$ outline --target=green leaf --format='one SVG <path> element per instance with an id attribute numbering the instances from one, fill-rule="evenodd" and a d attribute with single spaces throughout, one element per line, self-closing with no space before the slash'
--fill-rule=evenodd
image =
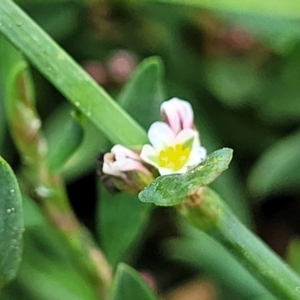
<path id="1" fill-rule="evenodd" d="M 136 195 L 132 195 L 123 193 L 112 195 L 103 188 L 101 190 L 101 198 L 98 209 L 98 226 L 102 249 L 111 265 L 114 266 L 123 259 L 126 253 L 141 235 L 149 219 L 149 215 L 152 209 L 151 205 L 148 205 L 139 201 Z"/>
<path id="2" fill-rule="evenodd" d="M 65 125 L 56 133 L 58 133 L 55 139 L 52 140 L 52 143 L 48 144 L 49 145 L 48 152 L 49 153 L 47 157 L 48 161 L 48 166 L 50 171 L 55 172 L 59 171 L 65 164 L 69 158 L 73 155 L 80 145 L 83 139 L 83 130 L 80 123 L 79 125 L 80 120 L 74 115 L 73 117 L 67 119 Z"/>
<path id="3" fill-rule="evenodd" d="M 277 1 L 275 5 L 272 0 L 258 1 L 260 0 L 245 0 L 243 1 L 231 0 L 171 0 L 151 0 L 151 2 L 163 2 L 173 4 L 180 4 L 189 5 L 201 8 L 204 8 L 222 11 L 242 12 L 247 13 L 255 13 L 263 15 L 280 16 L 288 18 L 300 18 L 300 2 L 296 0 Z"/>
<path id="4" fill-rule="evenodd" d="M 0 288 L 8 281 L 15 277 L 21 260 L 22 246 L 22 234 L 24 230 L 23 225 L 22 198 L 17 181 L 12 170 L 2 157 L 0 157 L 0 231 L 1 235 L 0 250 Z"/>
<path id="5" fill-rule="evenodd" d="M 36 299 L 51 300 L 55 299 L 74 300 L 94 300 L 99 299 L 95 294 L 84 273 L 77 267 L 76 262 L 78 258 L 69 247 L 63 237 L 49 224 L 44 215 L 40 215 L 41 220 L 38 223 L 29 225 L 26 229 L 24 236 L 24 251 L 23 260 L 18 273 L 14 281 L 3 289 L 3 295 L 5 300 L 9 295 L 13 299 Z"/>
<path id="6" fill-rule="evenodd" d="M 23 52 L 31 61 L 58 89 L 79 110 L 99 129 L 104 132 L 111 142 L 126 145 L 140 145 L 147 141 L 146 133 L 139 124 L 134 121 L 96 82 L 62 49 L 35 23 L 15 4 L 9 0 L 2 0 L 0 3 L 0 31 L 9 38 L 11 42 Z"/>
<path id="7" fill-rule="evenodd" d="M 233 254 L 240 263 L 244 265 L 259 282 L 273 294 L 280 299 L 299 299 L 300 278 L 291 270 L 281 258 L 272 251 L 254 234 L 250 231 L 238 220 L 225 203 L 217 194 L 208 187 L 204 187 L 200 202 L 196 206 L 186 202 L 176 208 L 187 221 L 198 229 L 210 234 L 228 250 Z"/>
<path id="8" fill-rule="evenodd" d="M 6 123 L 4 111 L 4 99 L 3 101 L 4 96 L 2 92 L 1 83 L 3 80 L 1 77 L 1 71 L 0 73 L 0 153 L 3 153 L 4 143 L 5 139 L 6 127 Z"/>
<path id="9" fill-rule="evenodd" d="M 167 245 L 167 249 L 171 256 L 176 259 L 187 263 L 194 268 L 198 269 L 201 273 L 205 272 L 218 286 L 227 290 L 229 289 L 233 295 L 230 299 L 256 299 L 260 296 L 268 296 L 272 299 L 275 299 L 238 261 L 233 255 L 207 234 L 194 228 L 183 222 L 180 222 L 179 227 L 184 232 L 184 237 L 171 240 Z"/>
<path id="10" fill-rule="evenodd" d="M 288 246 L 286 259 L 289 264 L 297 273 L 298 274 L 300 274 L 300 242 L 299 238 L 294 238 L 289 244 Z"/>
<path id="11" fill-rule="evenodd" d="M 228 166 L 232 158 L 232 150 L 228 148 L 223 148 L 212 153 L 196 167 L 184 174 L 174 174 L 158 177 L 147 186 L 139 195 L 139 199 L 143 202 L 152 202 L 159 206 L 172 206 L 177 205 L 183 202 L 187 196 L 202 186 L 208 185 L 210 183 L 220 175 Z"/>
<path id="12" fill-rule="evenodd" d="M 113 285 L 111 299 L 114 300 L 142 300 L 140 299 L 147 300 L 159 300 L 152 291 L 151 289 L 146 283 L 139 275 L 136 271 L 127 265 L 122 263 L 118 267 L 115 277 Z"/>
<path id="13" fill-rule="evenodd" d="M 77 0 L 58 0 L 60 1 L 55 0 L 49 1 L 41 0 L 37 0 L 31 1 L 32 3 L 25 4 L 24 2 L 31 2 L 22 0 L 23 1 L 15 1 L 17 2 L 28 11 L 30 11 L 33 19 L 47 32 L 58 41 L 64 40 L 70 36 L 78 27 L 80 10 L 81 6 Z"/>
<path id="14" fill-rule="evenodd" d="M 300 111 L 300 103 L 299 98 L 300 88 L 298 79 L 300 75 L 300 48 L 298 44 L 290 55 L 276 65 L 266 66 L 265 76 L 267 79 L 265 87 L 260 97 L 260 101 L 256 101 L 256 109 L 260 116 L 268 122 L 271 121 L 278 124 L 282 124 L 293 121 L 296 125 L 298 123 Z"/>
<path id="15" fill-rule="evenodd" d="M 207 85 L 211 92 L 220 100 L 227 105 L 232 106 L 242 106 L 250 103 L 255 95 L 256 97 L 261 88 L 261 78 L 257 75 L 257 71 L 248 63 L 234 59 L 216 59 L 206 64 L 206 68 L 204 75 L 206 78 Z"/>
<path id="16" fill-rule="evenodd" d="M 277 193 L 281 191 L 299 190 L 300 172 L 299 174 L 300 162 L 300 155 L 299 151 L 300 137 L 300 129 L 298 131 L 275 144 L 271 148 L 266 150 L 254 166 L 250 174 L 248 182 L 250 189 L 255 196 L 264 197 L 271 193 Z"/>
<path id="17" fill-rule="evenodd" d="M 161 59 L 157 57 L 150 57 L 141 62 L 133 74 L 130 80 L 121 92 L 118 98 L 120 105 L 136 120 L 145 128 L 148 129 L 153 122 L 160 119 L 160 105 L 165 99 L 162 83 L 163 71 L 163 64 Z"/>
<path id="18" fill-rule="evenodd" d="M 60 172 L 66 181 L 72 181 L 90 171 L 94 168 L 96 158 L 99 152 L 105 152 L 110 147 L 110 143 L 102 132 L 101 133 L 86 117 L 80 119 L 80 124 L 81 129 L 77 128 L 76 131 L 83 131 L 77 137 L 78 147 L 72 150 L 77 150 L 67 160 Z M 45 134 L 49 147 L 49 152 L 51 152 L 53 148 L 57 148 L 57 139 L 64 139 L 61 135 L 61 127 L 70 126 L 73 121 L 70 120 L 70 111 L 73 111 L 72 106 L 67 103 L 63 103 L 51 114 L 44 124 Z M 82 141 L 79 139 L 82 133 Z M 73 124 L 78 128 L 79 125 Z M 70 136 L 66 138 L 70 138 Z"/>
<path id="19" fill-rule="evenodd" d="M 11 135 L 15 145 L 23 159 L 23 163 L 26 165 L 31 164 L 40 167 L 44 164 L 47 146 L 40 128 L 41 128 L 41 121 L 37 113 L 35 105 L 35 96 L 34 87 L 28 66 L 21 53 L 2 35 L 0 35 L 0 63 L 3 68 L 0 69 L 3 78 L 5 111 Z"/>

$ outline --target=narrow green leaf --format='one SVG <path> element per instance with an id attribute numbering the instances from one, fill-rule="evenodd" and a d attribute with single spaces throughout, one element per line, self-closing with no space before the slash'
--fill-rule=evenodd
<path id="1" fill-rule="evenodd" d="M 133 74 L 130 80 L 121 92 L 118 98 L 120 105 L 136 120 L 147 130 L 153 122 L 160 119 L 160 105 L 165 99 L 162 83 L 163 71 L 163 64 L 161 59 L 157 57 L 150 57 L 141 62 Z"/>
<path id="2" fill-rule="evenodd" d="M 6 127 L 6 123 L 4 111 L 4 103 L 3 99 L 4 95 L 2 93 L 1 84 L 0 87 L 0 153 L 3 153 L 4 143 L 5 139 Z M 0 75 L 0 82 L 2 81 L 1 74 Z"/>
<path id="3" fill-rule="evenodd" d="M 300 242 L 299 238 L 294 238 L 289 244 L 288 246 L 286 259 L 290 266 L 300 275 Z"/>
<path id="4" fill-rule="evenodd" d="M 190 226 L 185 222 L 180 222 L 179 227 L 182 232 L 183 230 L 184 237 L 174 239 L 169 243 L 167 243 L 167 248 L 171 256 L 176 259 L 187 263 L 201 272 L 205 272 L 219 286 L 224 287 L 232 292 L 234 296 L 230 299 L 256 299 L 260 296 L 268 296 L 272 299 L 275 299 L 238 261 L 235 257 L 220 244 L 205 233 Z"/>
<path id="5" fill-rule="evenodd" d="M 136 271 L 127 265 L 122 263 L 118 267 L 114 280 L 111 298 L 113 300 L 121 300 L 119 299 L 126 300 L 159 300 L 155 295 L 151 289 L 146 283 L 138 274 Z"/>
<path id="6" fill-rule="evenodd" d="M 5 112 L 12 138 L 22 157 L 25 164 L 31 164 L 40 167 L 44 164 L 44 158 L 47 147 L 41 129 L 41 121 L 37 113 L 35 105 L 35 98 L 34 87 L 30 73 L 26 62 L 20 52 L 2 35 L 0 35 L 0 63 L 2 67 L 0 70 L 3 79 L 4 101 Z"/>
<path id="7" fill-rule="evenodd" d="M 140 236 L 146 225 L 149 219 L 149 214 L 152 209 L 151 205 L 148 205 L 139 201 L 136 195 L 132 195 L 123 193 L 112 195 L 103 188 L 101 191 L 101 198 L 98 209 L 98 225 L 101 245 L 106 256 L 111 265 L 114 266 L 123 259 L 125 254 Z"/>
<path id="8" fill-rule="evenodd" d="M 108 150 L 110 143 L 102 132 L 101 133 L 86 117 L 80 119 L 80 125 L 82 133 L 82 141 L 79 140 L 77 135 L 78 147 L 74 153 L 74 154 L 69 157 L 60 172 L 63 178 L 67 181 L 72 181 L 90 171 L 94 168 L 96 158 L 100 152 L 104 152 Z M 61 134 L 61 128 L 67 126 L 65 125 L 73 121 L 70 120 L 70 111 L 73 111 L 72 106 L 68 103 L 62 103 L 50 116 L 44 123 L 44 130 L 50 153 L 55 146 L 58 139 L 62 139 Z"/>
<path id="9" fill-rule="evenodd" d="M 253 66 L 241 60 L 235 59 L 222 58 L 220 59 L 215 59 L 206 63 L 204 75 L 209 89 L 216 97 L 226 105 L 231 106 L 241 106 L 246 105 L 252 102 L 254 97 L 260 92 L 262 78 L 258 76 L 257 71 Z"/>
<path id="10" fill-rule="evenodd" d="M 22 0 L 16 2 L 26 9 L 30 10 L 33 19 L 39 24 L 41 24 L 42 28 L 52 36 L 55 40 L 60 41 L 66 40 L 69 37 L 77 30 L 78 26 L 78 22 L 82 5 L 79 0 L 45 0 Z M 32 3 L 25 4 L 25 2 L 30 2 L 31 1 Z"/>
<path id="11" fill-rule="evenodd" d="M 243 1 L 231 0 L 151 0 L 151 2 L 161 2 L 173 4 L 178 4 L 189 5 L 201 8 L 213 9 L 214 10 L 239 12 L 250 13 L 255 13 L 265 15 L 271 15 L 284 17 L 289 18 L 300 18 L 300 2 L 296 0 L 279 1 L 275 3 L 271 0 L 262 1 L 256 0 L 247 0 Z"/>
<path id="12" fill-rule="evenodd" d="M 54 171 L 58 171 L 64 166 L 67 161 L 74 153 L 80 145 L 83 139 L 83 130 L 79 120 L 76 120 L 76 116 L 70 118 L 69 117 L 67 121 L 58 133 L 57 138 L 50 144 L 48 149 L 49 153 L 47 157 L 48 161 L 49 170 L 53 172 Z"/>
<path id="13" fill-rule="evenodd" d="M 0 288 L 8 281 L 15 277 L 21 260 L 22 246 L 22 234 L 24 230 L 23 225 L 22 198 L 17 181 L 12 170 L 2 157 L 0 155 L 0 234 L 1 238 L 0 247 Z"/>
<path id="14" fill-rule="evenodd" d="M 172 206 L 177 205 L 183 202 L 187 196 L 200 187 L 207 185 L 219 176 L 228 166 L 232 157 L 232 150 L 228 148 L 224 148 L 214 152 L 210 155 L 202 162 L 197 166 L 188 172 L 183 174 L 174 174 L 158 177 L 147 186 L 139 195 L 139 199 L 143 202 L 152 202 L 159 206 Z"/>
<path id="15" fill-rule="evenodd" d="M 5 296 L 10 294 L 12 299 L 36 299 L 51 300 L 55 299 L 72 300 L 93 300 L 100 299 L 95 294 L 84 273 L 76 266 L 77 255 L 75 255 L 61 235 L 52 226 L 46 219 L 44 215 L 40 215 L 41 221 L 26 228 L 24 236 L 24 252 L 21 265 L 18 274 L 14 281 L 3 289 L 3 299 L 7 299 Z"/>
<path id="16" fill-rule="evenodd" d="M 259 101 L 256 101 L 256 109 L 260 116 L 268 122 L 270 122 L 277 124 L 287 124 L 291 122 L 297 124 L 300 112 L 300 103 L 299 99 L 300 87 L 298 79 L 300 75 L 300 51 L 299 39 L 294 47 L 294 51 L 277 63 L 265 68 L 265 76 L 267 79 L 265 86 L 260 97 Z M 300 28 L 299 23 L 297 28 Z"/>
<path id="17" fill-rule="evenodd" d="M 210 234 L 228 250 L 232 253 L 241 264 L 250 271 L 253 276 L 271 293 L 279 299 L 287 299 L 294 300 L 299 299 L 300 291 L 300 279 L 297 275 L 284 261 L 256 236 L 249 230 L 238 220 L 225 203 L 214 191 L 207 187 L 204 187 L 201 197 L 201 200 L 198 205 L 190 205 L 190 203 L 184 203 L 176 208 L 188 222 L 198 229 Z"/>
<path id="18" fill-rule="evenodd" d="M 0 31 L 9 38 L 12 43 L 20 49 L 31 61 L 66 97 L 79 110 L 98 128 L 103 131 L 113 143 L 120 143 L 124 145 L 137 145 L 142 144 L 148 140 L 145 131 L 124 111 L 120 107 L 102 88 L 98 86 L 84 70 L 61 48 L 35 23 L 15 4 L 9 0 L 0 0 Z"/>
<path id="19" fill-rule="evenodd" d="M 298 131 L 286 138 L 273 145 L 270 149 L 266 150 L 254 166 L 251 172 L 248 180 L 250 189 L 255 196 L 264 197 L 271 193 L 277 193 L 286 190 L 299 190 L 299 185 L 300 175 L 299 171 L 300 165 L 300 155 L 299 151 L 300 137 L 300 129 Z"/>
<path id="20" fill-rule="evenodd" d="M 87 119 L 84 119 L 81 125 L 83 129 L 84 133 L 83 139 L 81 144 L 78 149 L 74 154 L 67 162 L 64 166 L 62 170 L 62 176 L 67 180 L 74 180 L 79 177 L 91 171 L 95 166 L 95 162 L 99 152 L 106 152 L 111 144 L 105 135 L 101 132 Z"/>

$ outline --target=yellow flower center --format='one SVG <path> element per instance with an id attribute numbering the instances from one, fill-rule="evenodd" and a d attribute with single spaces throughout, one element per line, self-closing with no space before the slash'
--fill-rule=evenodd
<path id="1" fill-rule="evenodd" d="M 179 144 L 176 144 L 178 145 L 167 147 L 169 148 L 160 151 L 159 154 L 159 163 L 160 167 L 171 169 L 176 171 L 181 169 L 187 161 L 189 157 L 190 153 L 190 148 L 186 147 L 187 148 L 183 148 L 183 145 Z"/>

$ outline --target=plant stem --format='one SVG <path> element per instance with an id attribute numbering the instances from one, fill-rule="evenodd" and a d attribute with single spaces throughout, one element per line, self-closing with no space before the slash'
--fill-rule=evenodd
<path id="1" fill-rule="evenodd" d="M 104 257 L 100 249 L 97 248 L 92 238 L 86 229 L 80 223 L 77 219 L 70 205 L 64 185 L 59 175 L 50 171 L 48 166 L 47 159 L 48 152 L 46 139 L 44 137 L 41 128 L 41 121 L 36 110 L 35 105 L 32 81 L 28 72 L 27 65 L 22 56 L 7 40 L 0 39 L 0 56 L 3 69 L 1 68 L 4 85 L 5 105 L 9 128 L 13 139 L 22 159 L 23 165 L 21 173 L 21 181 L 23 190 L 40 204 L 46 216 L 51 223 L 63 236 L 73 251 L 76 263 L 81 272 L 88 278 L 95 293 L 97 299 L 107 299 L 112 278 L 111 269 Z"/>
<path id="2" fill-rule="evenodd" d="M 187 221 L 197 228 L 210 234 L 214 237 L 230 251 L 245 267 L 255 277 L 273 294 L 281 299 L 290 300 L 295 300 L 300 299 L 300 278 L 291 270 L 289 266 L 266 245 L 243 225 L 234 215 L 218 195 L 209 188 L 205 187 L 202 192 L 197 195 L 198 198 L 195 202 L 187 201 L 176 208 L 185 217 Z"/>

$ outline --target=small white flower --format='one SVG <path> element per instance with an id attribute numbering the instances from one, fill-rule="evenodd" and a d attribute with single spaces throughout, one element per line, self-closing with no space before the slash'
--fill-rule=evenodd
<path id="1" fill-rule="evenodd" d="M 194 118 L 193 111 L 191 104 L 188 102 L 177 98 L 173 98 L 169 100 L 162 103 L 161 108 L 160 108 L 163 120 L 168 124 L 169 124 L 170 128 L 176 133 L 184 129 L 193 129 L 195 128 L 193 118 Z"/>
<path id="2" fill-rule="evenodd" d="M 206 156 L 206 149 L 200 146 L 199 134 L 196 130 L 189 128 L 182 129 L 178 132 L 166 123 L 162 122 L 155 122 L 149 128 L 148 135 L 149 140 L 152 145 L 147 144 L 143 146 L 140 156 L 142 160 L 158 169 L 158 170 L 161 175 L 165 175 L 173 173 L 184 173 L 202 161 Z"/>

